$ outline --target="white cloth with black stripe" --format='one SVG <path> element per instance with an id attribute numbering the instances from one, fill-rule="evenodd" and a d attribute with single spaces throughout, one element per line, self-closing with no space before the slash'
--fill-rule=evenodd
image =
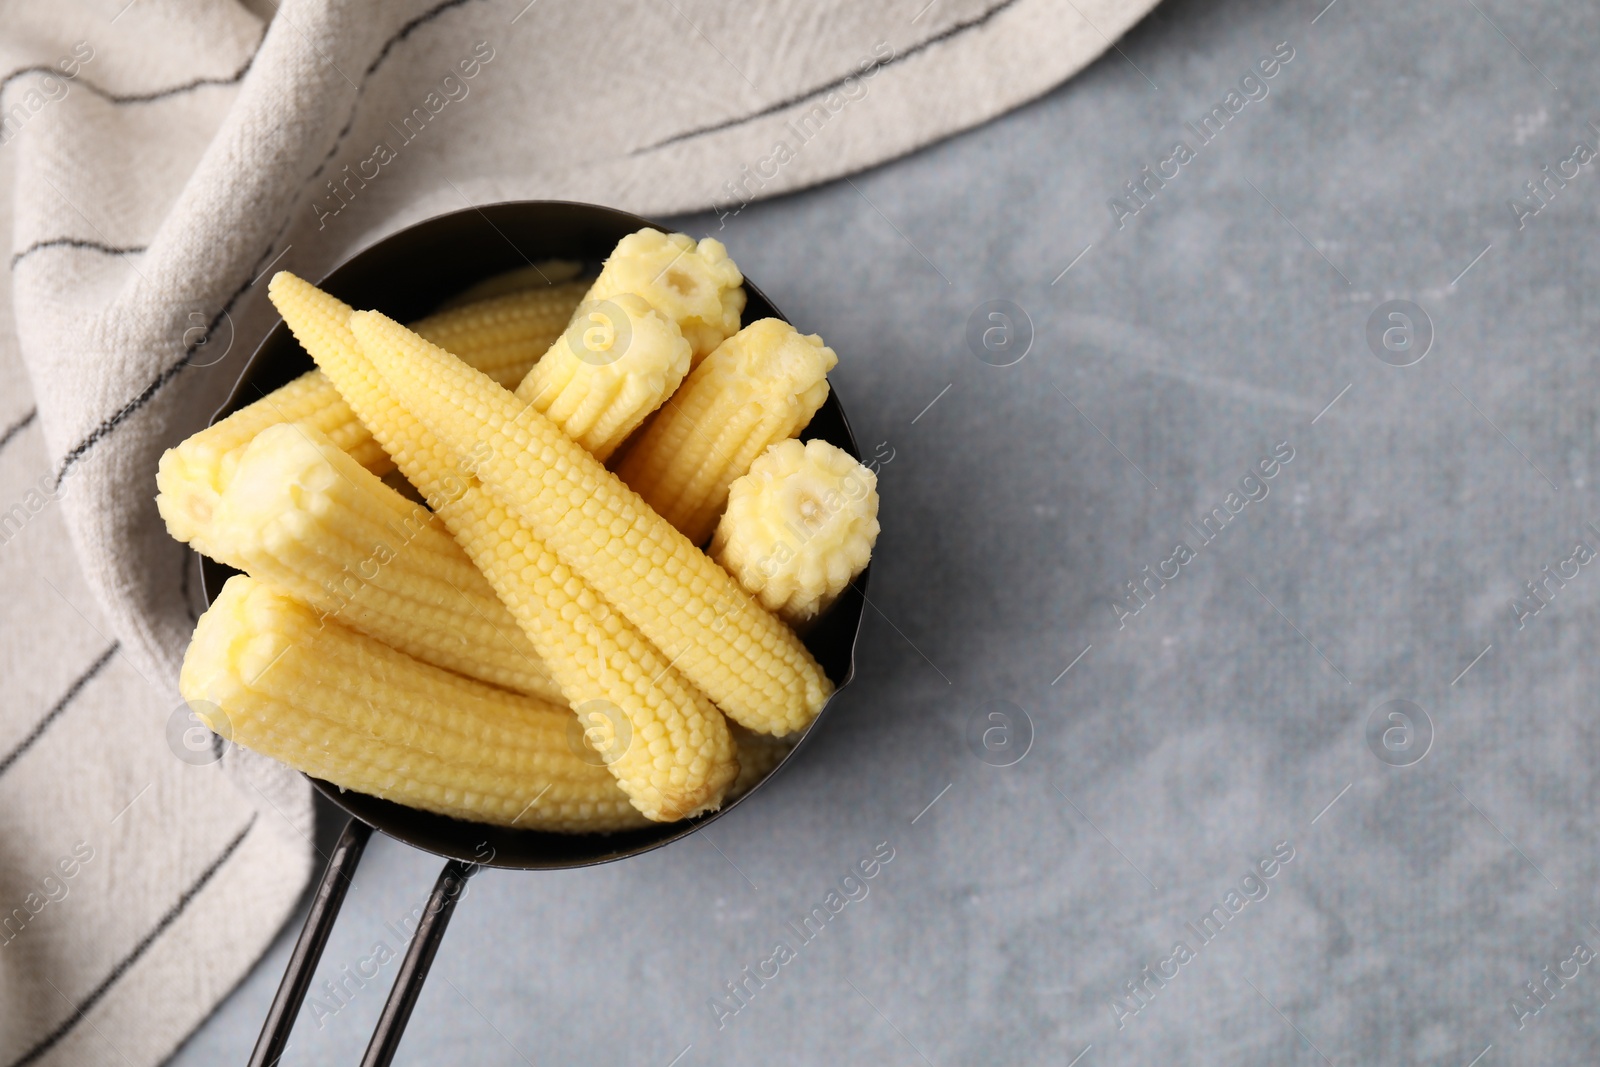
<path id="1" fill-rule="evenodd" d="M 167 537 L 152 502 L 159 453 L 206 422 L 274 317 L 262 290 L 269 267 L 317 277 L 353 250 L 404 224 L 469 204 L 516 198 L 578 198 L 658 215 L 717 206 L 723 209 L 861 169 L 992 117 L 1051 88 L 1107 48 L 1154 0 L 914 0 L 890 6 L 772 0 L 758 5 L 616 3 L 603 8 L 570 0 L 414 0 L 384 5 L 252 0 L 243 6 L 194 0 L 14 0 L 0 7 L 0 218 L 10 248 L 10 286 L 0 287 L 0 558 L 7 700 L 0 712 L 0 1064 L 154 1064 L 164 1059 L 253 964 L 292 911 L 312 869 L 310 792 L 295 774 L 233 749 L 217 764 L 168 737 L 177 668 L 197 610 L 190 553 Z"/>

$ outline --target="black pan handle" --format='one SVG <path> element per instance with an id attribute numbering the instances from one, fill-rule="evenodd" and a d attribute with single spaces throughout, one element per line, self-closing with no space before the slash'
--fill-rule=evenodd
<path id="1" fill-rule="evenodd" d="M 346 825 L 316 889 L 308 916 L 249 1062 L 249 1067 L 277 1067 L 357 867 L 373 829 L 361 820 L 352 818 Z"/>
<path id="2" fill-rule="evenodd" d="M 478 865 L 452 859 L 445 866 L 438 878 L 417 929 L 413 936 L 362 1062 L 362 1067 L 389 1067 L 395 1054 L 456 905 L 469 879 L 478 869 Z"/>
<path id="3" fill-rule="evenodd" d="M 310 911 L 249 1062 L 249 1067 L 277 1067 L 373 828 L 354 817 L 346 825 L 315 891 Z M 452 915 L 470 877 L 479 869 L 475 864 L 452 859 L 439 876 L 410 943 L 362 1063 L 362 1067 L 387 1067 L 391 1064 Z"/>

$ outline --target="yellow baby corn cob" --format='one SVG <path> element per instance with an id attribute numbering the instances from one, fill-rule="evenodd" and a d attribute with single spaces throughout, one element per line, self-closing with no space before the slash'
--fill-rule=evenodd
<path id="1" fill-rule="evenodd" d="M 727 507 L 711 543 L 710 552 L 749 592 L 791 624 L 806 623 L 826 609 L 868 562 L 879 529 L 876 475 L 840 448 L 819 439 L 804 443 L 791 439 L 778 442 L 756 460 L 748 473 L 731 483 Z"/>
<path id="2" fill-rule="evenodd" d="M 321 373 L 313 370 L 208 428 L 203 429 L 162 455 L 157 471 L 157 507 L 172 536 L 210 555 L 202 543 L 222 492 L 231 479 L 245 447 L 265 428 L 291 421 L 320 432 L 367 468 L 381 470 L 389 463 L 387 457 Z"/>
<path id="3" fill-rule="evenodd" d="M 588 730 L 604 741 L 625 720 L 631 736 L 605 745 L 608 766 L 637 808 L 654 821 L 670 821 L 716 808 L 738 770 L 732 739 L 718 710 L 643 638 L 474 481 L 457 478 L 455 454 L 394 400 L 386 384 L 356 344 L 349 307 L 288 273 L 273 278 L 268 292 L 296 336 L 340 388 L 410 480 L 421 491 L 515 617 Z M 475 444 L 464 451 L 481 467 L 483 453 Z M 482 378 L 507 403 L 520 407 L 512 396 Z M 566 447 L 579 447 L 554 430 Z"/>
<path id="4" fill-rule="evenodd" d="M 568 282 L 556 285 L 516 291 L 436 313 L 413 324 L 412 329 L 432 342 L 454 353 L 507 388 L 514 388 L 567 324 L 585 289 L 581 282 Z"/>
<path id="5" fill-rule="evenodd" d="M 348 321 L 365 354 L 389 382 L 396 400 L 451 448 L 464 451 L 487 445 L 476 475 L 490 491 L 528 521 L 532 532 L 660 649 L 731 718 L 758 732 L 784 735 L 809 725 L 833 689 L 830 682 L 795 634 L 746 595 L 727 574 L 544 417 L 454 357 L 377 312 L 357 312 Z M 553 656 L 544 655 L 560 679 Z"/>
<path id="6" fill-rule="evenodd" d="M 741 330 L 720 345 L 689 377 L 631 444 L 615 469 L 619 476 L 694 544 L 703 544 L 712 533 L 726 502 L 728 487 L 774 442 L 798 435 L 829 394 L 825 375 L 837 364 L 836 354 L 815 335 L 801 335 L 781 319 L 763 319 Z"/>
<path id="7" fill-rule="evenodd" d="M 528 532 L 525 523 L 480 487 L 473 487 L 441 513 L 470 558 L 482 570 L 550 670 L 590 738 L 635 806 L 654 821 L 674 821 L 718 808 L 738 772 L 735 748 L 722 714 L 629 623 Z"/>
<path id="8" fill-rule="evenodd" d="M 189 544 L 202 534 L 244 447 L 267 426 L 293 421 L 316 428 L 370 470 L 383 475 L 392 465 L 387 455 L 320 371 L 312 371 L 191 437 L 162 456 L 157 472 L 158 508 L 173 537 Z M 564 328 L 583 291 L 582 283 L 568 283 L 482 302 L 432 316 L 416 324 L 429 337 L 512 388 Z"/>
<path id="9" fill-rule="evenodd" d="M 691 346 L 695 365 L 727 337 L 737 331 L 746 301 L 742 275 L 721 242 L 708 237 L 697 243 L 685 233 L 665 234 L 650 227 L 624 237 L 616 246 L 583 299 L 585 303 L 615 298 L 624 293 L 636 293 L 676 322 Z"/>
<path id="10" fill-rule="evenodd" d="M 769 775 L 794 747 L 797 739 L 776 737 L 751 731 L 733 723 L 729 726 L 737 747 L 740 773 L 729 788 L 726 799 L 731 802 L 744 794 Z"/>
<path id="11" fill-rule="evenodd" d="M 475 284 L 444 302 L 439 310 L 448 310 L 479 300 L 529 289 L 543 288 L 575 279 L 582 270 L 582 264 L 576 261 L 555 259 L 543 261 L 494 275 Z"/>
<path id="12" fill-rule="evenodd" d="M 564 704 L 562 692 L 505 606 L 436 516 L 386 485 L 312 428 L 283 424 L 263 430 L 246 449 L 198 547 L 207 555 L 291 593 L 316 611 L 422 661 L 506 688 Z"/>
<path id="13" fill-rule="evenodd" d="M 554 422 L 602 463 L 644 419 L 675 391 L 690 367 L 690 347 L 676 324 L 635 293 L 580 306 L 568 327 L 530 371 L 515 393 Z"/>
<path id="14" fill-rule="evenodd" d="M 569 740 L 570 711 L 534 698 L 512 694 L 419 662 L 375 640 L 319 618 L 313 610 L 271 586 L 242 575 L 229 580 L 218 599 L 201 618 L 183 664 L 179 685 L 182 695 L 206 725 L 230 740 L 342 787 L 449 816 L 495 824 L 567 832 L 615 831 L 645 824 L 607 770 L 580 757 Z"/>

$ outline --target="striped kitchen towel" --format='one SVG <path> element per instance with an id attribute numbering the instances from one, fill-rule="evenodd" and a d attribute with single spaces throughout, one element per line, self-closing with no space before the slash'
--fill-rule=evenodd
<path id="1" fill-rule="evenodd" d="M 984 121 L 1051 88 L 1109 47 L 1155 0 L 907 0 L 891 4 L 774 0 L 745 4 L 555 0 L 400 0 L 386 4 L 307 0 L 0 0 L 0 231 L 9 246 L 9 285 L 0 287 L 0 560 L 5 700 L 0 710 L 0 1064 L 158 1064 L 260 957 L 295 905 L 314 863 L 309 789 L 295 774 L 234 748 L 219 754 L 177 698 L 175 676 L 199 606 L 192 555 L 166 535 L 152 500 L 159 454 L 206 422 L 275 318 L 263 291 L 273 269 L 314 277 L 387 232 L 433 214 L 500 199 L 567 197 L 659 215 L 709 207 L 734 215 L 750 201 L 850 173 Z"/>

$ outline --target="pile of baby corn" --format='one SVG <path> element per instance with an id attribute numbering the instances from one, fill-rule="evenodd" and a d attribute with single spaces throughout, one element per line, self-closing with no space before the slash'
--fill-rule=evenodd
<path id="1" fill-rule="evenodd" d="M 561 832 L 608 832 L 710 812 L 762 779 L 821 709 L 833 686 L 796 634 L 827 608 L 867 564 L 878 529 L 875 475 L 834 445 L 796 439 L 825 400 L 835 352 L 775 318 L 740 327 L 744 278 L 719 242 L 646 229 L 622 239 L 590 285 L 559 264 L 503 276 L 408 328 L 375 311 L 358 311 L 286 271 L 271 279 L 269 297 L 318 367 L 167 451 L 160 464 L 158 506 L 173 536 L 241 572 L 198 622 L 179 680 L 185 701 L 218 734 L 339 786 L 460 819 Z"/>

